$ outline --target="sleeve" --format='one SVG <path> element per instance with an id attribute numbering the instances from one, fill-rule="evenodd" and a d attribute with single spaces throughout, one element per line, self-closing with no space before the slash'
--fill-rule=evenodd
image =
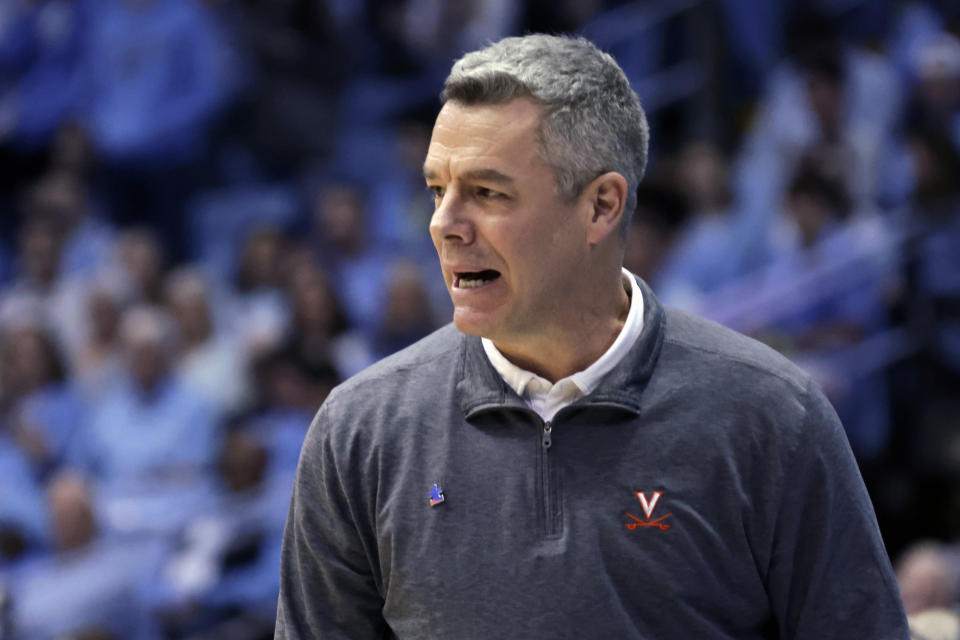
<path id="1" fill-rule="evenodd" d="M 307 434 L 300 457 L 281 551 L 280 589 L 275 638 L 284 640 L 343 639 L 350 638 L 365 639 L 391 637 L 382 615 L 383 600 L 377 587 L 372 564 L 375 557 L 370 536 L 363 537 L 357 523 L 357 512 L 348 499 L 349 478 L 359 470 L 338 467 L 336 456 L 346 454 L 334 447 L 330 437 L 339 425 L 331 424 L 329 402 L 321 407 Z"/>
<path id="2" fill-rule="evenodd" d="M 907 639 L 909 633 L 899 593 L 869 498 L 839 420 L 821 391 L 811 383 L 808 389 L 804 422 L 795 446 L 785 457 L 784 484 L 776 518 L 772 552 L 766 580 L 769 597 L 782 639 L 837 638 Z"/>

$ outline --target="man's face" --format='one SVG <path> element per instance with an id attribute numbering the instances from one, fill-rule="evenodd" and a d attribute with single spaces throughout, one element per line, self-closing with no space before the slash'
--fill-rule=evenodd
<path id="1" fill-rule="evenodd" d="M 151 392 L 167 372 L 167 364 L 166 355 L 160 342 L 156 340 L 137 337 L 128 341 L 127 350 L 130 361 L 130 372 L 134 381 L 143 392 Z"/>
<path id="2" fill-rule="evenodd" d="M 505 104 L 470 106 L 448 102 L 438 115 L 424 166 L 426 182 L 435 196 L 435 210 L 430 223 L 431 236 L 440 258 L 443 275 L 454 305 L 454 322 L 461 331 L 490 338 L 501 344 L 519 343 L 578 311 L 571 304 L 571 293 L 576 290 L 578 272 L 587 256 L 586 226 L 590 213 L 582 197 L 570 204 L 557 196 L 552 170 L 538 157 L 536 137 L 541 115 L 539 107 L 527 99 L 517 99 Z"/>

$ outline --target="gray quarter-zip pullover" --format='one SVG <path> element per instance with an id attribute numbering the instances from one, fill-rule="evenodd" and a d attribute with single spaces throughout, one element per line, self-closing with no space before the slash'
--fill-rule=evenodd
<path id="1" fill-rule="evenodd" d="M 806 374 L 765 346 L 705 320 L 662 307 L 643 282 L 644 330 L 633 348 L 593 392 L 544 422 L 507 386 L 486 357 L 479 339 L 446 327 L 338 386 L 319 410 L 304 443 L 285 533 L 276 638 L 334 638 L 469 639 L 517 638 L 720 639 L 900 639 L 908 637 L 902 606 L 867 494 L 835 412 Z"/>

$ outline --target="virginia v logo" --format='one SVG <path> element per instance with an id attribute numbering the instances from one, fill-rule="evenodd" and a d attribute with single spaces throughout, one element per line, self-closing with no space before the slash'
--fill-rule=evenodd
<path id="1" fill-rule="evenodd" d="M 637 491 L 635 492 L 641 505 L 648 521 L 650 519 L 658 501 L 662 495 L 662 491 L 654 491 L 651 498 L 648 502 L 645 492 Z"/>
<path id="2" fill-rule="evenodd" d="M 662 491 L 654 491 L 648 499 L 646 492 L 640 491 L 635 491 L 635 495 L 640 503 L 647 520 L 643 520 L 627 511 L 624 512 L 634 521 L 624 525 L 630 530 L 634 530 L 640 527 L 645 527 L 649 526 L 656 527 L 663 531 L 669 529 L 672 525 L 662 522 L 673 513 L 668 513 L 654 520 L 651 519 L 658 503 L 663 493 Z"/>

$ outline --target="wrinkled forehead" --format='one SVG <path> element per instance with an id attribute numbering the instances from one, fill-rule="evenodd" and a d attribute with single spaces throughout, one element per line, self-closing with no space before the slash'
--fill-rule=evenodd
<path id="1" fill-rule="evenodd" d="M 537 143 L 542 114 L 540 107 L 528 99 L 520 98 L 505 103 L 470 105 L 449 101 L 443 107 L 435 123 L 423 168 L 425 177 L 429 179 L 442 173 L 458 169 L 473 168 L 478 164 L 508 165 L 529 163 L 537 157 Z"/>

